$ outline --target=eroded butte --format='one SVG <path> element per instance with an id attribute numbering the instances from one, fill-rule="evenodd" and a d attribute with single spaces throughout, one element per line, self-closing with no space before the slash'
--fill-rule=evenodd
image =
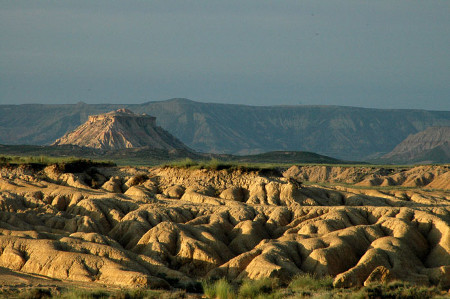
<path id="1" fill-rule="evenodd" d="M 334 284 L 341 287 L 359 286 L 374 281 L 405 280 L 420 284 L 439 284 L 450 287 L 450 235 L 449 166 L 429 166 L 392 170 L 359 167 L 295 166 L 279 175 L 238 171 L 195 170 L 172 168 L 87 168 L 79 173 L 64 172 L 54 165 L 35 171 L 28 167 L 5 167 L 1 169 L 0 186 L 0 266 L 16 271 L 65 280 L 128 286 L 146 286 L 158 288 L 193 287 L 200 278 L 226 277 L 232 279 L 272 277 L 288 280 L 297 274 L 305 272 L 335 277 Z"/>

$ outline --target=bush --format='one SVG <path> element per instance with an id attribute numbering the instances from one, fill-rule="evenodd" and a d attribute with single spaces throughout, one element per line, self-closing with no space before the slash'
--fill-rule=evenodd
<path id="1" fill-rule="evenodd" d="M 245 280 L 239 289 L 239 298 L 257 298 L 264 294 L 271 294 L 275 289 L 279 287 L 279 279 L 264 278 L 259 280 Z"/>
<path id="2" fill-rule="evenodd" d="M 47 166 L 51 164 L 55 164 L 60 171 L 65 172 L 79 172 L 84 170 L 90 167 L 97 166 L 115 166 L 114 162 L 108 161 L 96 161 L 88 159 L 82 159 L 74 157 L 52 157 L 40 155 L 41 156 L 0 156 L 0 165 L 21 165 L 30 166 L 33 168 L 40 168 L 36 166 Z"/>
<path id="3" fill-rule="evenodd" d="M 158 299 L 166 296 L 162 293 L 157 291 L 145 289 L 131 289 L 111 290 L 97 289 L 99 290 L 91 289 L 72 289 L 63 293 L 60 297 L 66 299 L 76 299 L 80 298 L 85 299 L 101 299 L 105 298 L 118 299 Z M 170 298 L 169 296 L 165 298 Z"/>
<path id="4" fill-rule="evenodd" d="M 328 276 L 322 277 L 317 277 L 310 274 L 300 274 L 302 275 L 295 276 L 289 285 L 289 289 L 290 288 L 294 290 L 299 290 L 312 291 L 324 289 L 332 289 L 332 285 L 333 281 L 332 277 Z"/>
<path id="5" fill-rule="evenodd" d="M 52 298 L 52 295 L 51 290 L 42 288 L 33 288 L 23 292 L 19 293 L 19 295 L 15 298 L 39 299 L 50 298 Z"/>
<path id="6" fill-rule="evenodd" d="M 141 184 L 148 180 L 150 178 L 145 174 L 138 174 L 131 178 L 131 180 L 129 182 L 129 187 Z"/>
<path id="7" fill-rule="evenodd" d="M 437 287 L 431 287 L 412 285 L 410 283 L 401 281 L 394 281 L 387 284 L 372 284 L 363 288 L 361 291 L 366 294 L 367 297 L 372 298 L 406 298 L 415 299 L 424 298 L 422 299 L 432 298 L 440 293 Z"/>
<path id="8" fill-rule="evenodd" d="M 211 299 L 215 298 L 220 299 L 232 299 L 236 298 L 236 295 L 233 287 L 226 279 L 222 278 L 222 279 L 216 281 L 211 283 L 212 282 L 203 282 L 202 284 L 204 293 L 207 298 L 211 298 Z"/>
<path id="9" fill-rule="evenodd" d="M 282 175 L 279 169 L 280 165 L 276 164 L 262 163 L 244 163 L 236 161 L 221 161 L 217 159 L 212 159 L 208 161 L 195 161 L 187 157 L 186 159 L 162 165 L 162 167 L 169 167 L 191 169 L 197 169 L 218 170 L 216 171 L 225 170 L 230 171 L 253 172 L 259 172 L 261 175 L 281 177 Z"/>
<path id="10" fill-rule="evenodd" d="M 121 290 L 114 293 L 109 297 L 112 299 L 153 299 L 161 298 L 161 293 L 157 292 L 158 291 L 139 289 L 132 289 L 130 290 Z"/>
<path id="11" fill-rule="evenodd" d="M 56 163 L 58 170 L 64 173 L 80 173 L 92 167 L 103 167 L 114 166 L 116 165 L 112 162 L 104 161 L 95 161 L 87 159 L 78 159 L 71 161 L 67 161 Z"/>

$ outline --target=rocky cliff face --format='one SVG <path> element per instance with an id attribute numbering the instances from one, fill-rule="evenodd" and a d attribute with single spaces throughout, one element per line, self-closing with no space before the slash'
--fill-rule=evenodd
<path id="1" fill-rule="evenodd" d="M 63 145 L 68 144 L 86 147 L 104 149 L 118 149 L 147 147 L 170 150 L 177 149 L 187 149 L 187 147 L 166 131 L 156 125 L 156 118 L 145 114 L 135 114 L 129 110 L 125 109 L 118 110 L 104 114 L 89 116 L 88 121 L 71 132 L 67 133 L 62 137 L 56 140 L 52 145 Z"/>
<path id="2" fill-rule="evenodd" d="M 450 127 L 431 127 L 416 134 L 409 135 L 406 139 L 399 144 L 389 153 L 383 156 L 383 158 L 392 160 L 398 162 L 408 161 L 419 162 L 438 162 L 443 163 L 450 162 Z"/>

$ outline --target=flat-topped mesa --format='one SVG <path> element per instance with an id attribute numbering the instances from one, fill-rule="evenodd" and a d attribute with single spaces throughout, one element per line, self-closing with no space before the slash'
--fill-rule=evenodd
<path id="1" fill-rule="evenodd" d="M 108 113 L 89 116 L 88 121 L 77 128 L 73 131 L 67 133 L 63 136 L 55 141 L 52 145 L 61 145 L 70 144 L 85 147 L 114 150 L 119 149 L 145 147 L 170 150 L 177 149 L 188 149 L 184 144 L 162 128 L 157 126 L 155 117 L 145 114 L 136 114 L 129 110 L 123 108 Z"/>
<path id="2" fill-rule="evenodd" d="M 156 126 L 156 117 L 151 116 L 144 113 L 142 114 L 137 114 L 133 113 L 130 109 L 122 108 L 115 111 L 112 111 L 108 113 L 96 115 L 93 115 L 89 116 L 88 121 L 89 122 L 93 123 L 97 121 L 101 121 L 106 119 L 113 120 L 119 120 L 132 118 L 134 119 L 139 123 L 143 125 L 151 125 Z"/>

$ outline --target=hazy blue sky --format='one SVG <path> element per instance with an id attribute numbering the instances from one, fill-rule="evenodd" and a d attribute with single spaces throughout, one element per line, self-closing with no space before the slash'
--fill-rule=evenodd
<path id="1" fill-rule="evenodd" d="M 27 103 L 136 103 L 182 97 L 198 101 L 258 105 L 289 104 L 325 104 L 388 108 L 414 108 L 450 111 L 450 1 L 373 1 L 339 1 L 335 0 L 293 1 L 213 1 L 110 1 L 40 1 L 0 0 L 0 104 Z"/>

